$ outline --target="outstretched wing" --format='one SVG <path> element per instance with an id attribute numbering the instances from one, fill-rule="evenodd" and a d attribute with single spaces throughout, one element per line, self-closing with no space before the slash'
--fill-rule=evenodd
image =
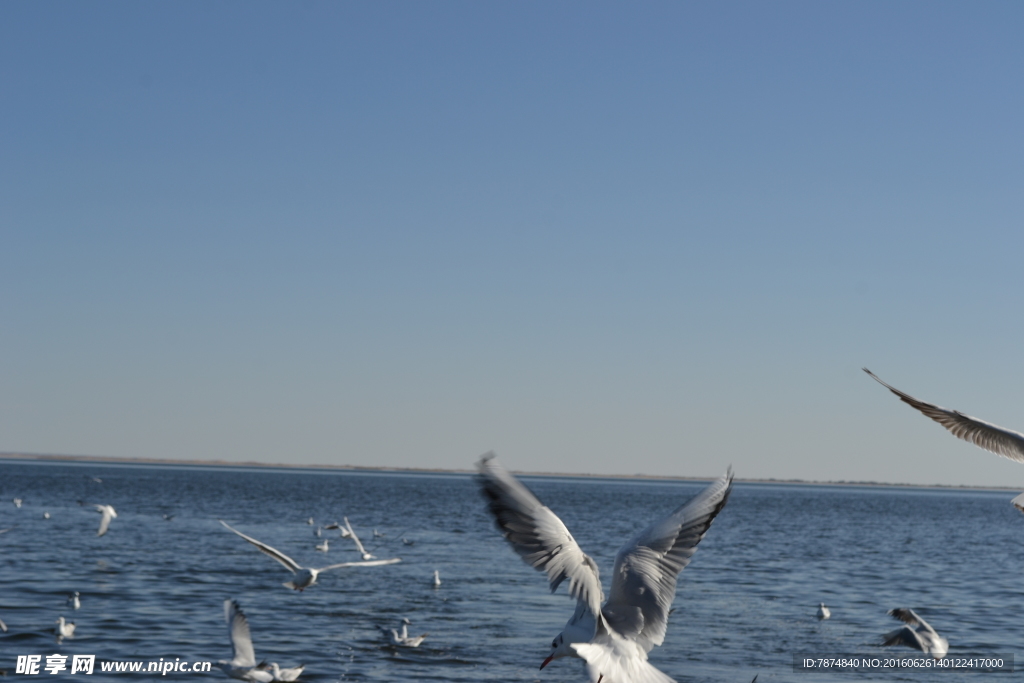
<path id="1" fill-rule="evenodd" d="M 617 552 L 609 598 L 603 609 L 605 620 L 612 629 L 624 638 L 632 639 L 646 652 L 663 642 L 670 608 L 675 596 L 678 575 L 688 563 L 712 522 L 725 505 L 731 491 L 733 476 L 731 470 L 674 512 L 643 530 Z"/>
<path id="2" fill-rule="evenodd" d="M 255 546 L 261 551 L 279 562 L 293 573 L 297 572 L 301 568 L 296 562 L 286 555 L 274 548 L 242 533 L 232 527 L 222 520 L 219 520 L 221 524 L 231 531 Z"/>
<path id="3" fill-rule="evenodd" d="M 390 558 L 390 559 L 363 561 L 344 562 L 317 569 L 317 572 L 323 572 L 329 570 L 340 568 L 357 567 L 367 567 L 382 566 L 396 564 L 401 562 L 401 558 Z"/>
<path id="4" fill-rule="evenodd" d="M 497 526 L 518 554 L 531 566 L 547 573 L 552 593 L 568 577 L 570 594 L 579 601 L 584 603 L 595 618 L 600 614 L 600 606 L 603 596 L 597 567 L 594 561 L 582 551 L 561 520 L 537 499 L 535 495 L 504 468 L 492 452 L 483 456 L 477 465 L 479 473 L 477 479 Z"/>
<path id="5" fill-rule="evenodd" d="M 94 506 L 97 512 L 101 513 L 102 516 L 97 534 L 97 536 L 103 536 L 107 531 L 111 520 L 115 515 L 112 507 L 108 505 L 100 505 L 98 504 Z"/>
<path id="6" fill-rule="evenodd" d="M 228 599 L 224 601 L 225 617 L 232 646 L 232 658 L 230 662 L 234 667 L 256 667 L 256 660 L 247 618 L 236 601 Z"/>
<path id="7" fill-rule="evenodd" d="M 940 424 L 956 437 L 972 443 L 981 448 L 1018 462 L 1024 462 L 1024 434 L 1004 428 L 964 414 L 921 401 L 887 384 L 866 368 L 862 368 L 866 373 L 888 389 L 906 403 Z"/>

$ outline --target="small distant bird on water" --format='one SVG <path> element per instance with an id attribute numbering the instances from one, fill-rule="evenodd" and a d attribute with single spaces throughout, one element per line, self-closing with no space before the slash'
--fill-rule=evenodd
<path id="1" fill-rule="evenodd" d="M 162 515 L 162 517 L 165 521 L 169 521 L 173 520 L 176 515 L 174 514 L 166 514 L 166 513 Z"/>
<path id="2" fill-rule="evenodd" d="M 50 519 L 50 514 L 48 511 L 44 511 L 43 515 L 43 519 Z"/>
<path id="3" fill-rule="evenodd" d="M 67 604 L 75 610 L 79 610 L 81 605 L 80 600 L 80 591 L 74 591 L 67 599 Z"/>
<path id="4" fill-rule="evenodd" d="M 979 447 L 1011 460 L 1024 463 L 1024 434 L 995 425 L 959 412 L 921 401 L 887 384 L 868 369 L 862 368 L 867 374 L 887 388 L 901 400 L 944 427 L 955 436 Z M 1024 492 L 1011 501 L 1016 508 L 1024 512 Z"/>
<path id="5" fill-rule="evenodd" d="M 329 539 L 325 539 L 320 543 L 315 545 L 315 549 L 322 552 L 328 552 L 329 548 Z"/>
<path id="6" fill-rule="evenodd" d="M 102 536 L 107 533 L 108 528 L 112 519 L 117 517 L 117 513 L 113 507 L 109 505 L 105 505 L 95 504 L 94 509 L 102 515 L 100 525 L 96 536 Z"/>
<path id="7" fill-rule="evenodd" d="M 221 519 L 221 524 L 234 533 L 255 546 L 261 551 L 274 559 L 295 575 L 295 580 L 283 583 L 285 587 L 298 591 L 302 591 L 316 582 L 318 575 L 322 572 L 338 568 L 353 567 L 365 567 L 389 565 L 401 562 L 400 558 L 393 558 L 386 560 L 377 560 L 370 562 L 354 562 L 340 563 L 321 568 L 303 568 L 288 556 L 274 548 L 242 533 L 233 528 Z"/>
<path id="8" fill-rule="evenodd" d="M 298 679 L 304 669 L 304 663 L 296 667 L 281 669 L 276 661 L 267 665 L 264 665 L 264 669 L 272 673 L 274 681 L 290 682 Z"/>
<path id="9" fill-rule="evenodd" d="M 271 683 L 274 679 L 273 674 L 257 667 L 248 621 L 237 602 L 233 600 L 225 600 L 224 607 L 225 618 L 228 626 L 228 633 L 232 647 L 232 660 L 220 660 L 216 665 L 230 677 L 255 683 Z"/>
<path id="10" fill-rule="evenodd" d="M 309 517 L 307 521 L 307 524 L 310 525 L 314 525 L 314 519 L 313 517 Z"/>
<path id="11" fill-rule="evenodd" d="M 57 640 L 58 644 L 65 638 L 73 639 L 76 626 L 74 622 L 66 622 L 64 617 L 60 616 L 56 622 L 58 626 L 53 630 L 57 636 Z"/>
<path id="12" fill-rule="evenodd" d="M 824 603 L 820 603 L 817 612 L 817 618 L 820 620 L 825 620 L 830 618 L 831 612 L 828 607 L 826 607 Z"/>
<path id="13" fill-rule="evenodd" d="M 373 530 L 373 537 L 375 538 L 384 537 L 385 535 L 384 533 L 380 532 L 375 528 Z"/>
<path id="14" fill-rule="evenodd" d="M 583 552 L 561 520 L 489 453 L 478 462 L 478 481 L 499 530 L 524 561 L 547 574 L 552 591 L 568 578 L 570 594 L 578 600 L 575 613 L 551 643 L 551 651 L 540 668 L 561 657 L 572 656 L 584 658 L 591 683 L 620 683 L 624 682 L 667 683 L 672 680 L 649 663 L 646 654 L 665 639 L 669 610 L 675 597 L 678 574 L 686 567 L 712 523 L 728 500 L 733 478 L 730 471 L 680 507 L 636 534 L 618 551 L 613 568 L 610 594 L 602 607 L 603 593 L 595 561 Z"/>
<path id="15" fill-rule="evenodd" d="M 429 633 L 425 633 L 419 636 L 410 637 L 408 634 L 408 627 L 411 623 L 408 618 L 403 618 L 402 622 L 401 632 L 393 629 L 386 633 L 389 637 L 390 643 L 394 646 L 416 648 L 420 646 Z"/>
<path id="16" fill-rule="evenodd" d="M 883 646 L 904 645 L 928 653 L 936 660 L 944 658 L 948 651 L 948 640 L 942 637 L 925 621 L 909 608 L 897 608 L 889 611 L 889 615 L 904 622 L 908 625 L 884 635 Z"/>
<path id="17" fill-rule="evenodd" d="M 92 481 L 96 483 L 103 483 L 103 481 L 101 478 L 93 476 L 92 478 L 91 476 Z"/>
<path id="18" fill-rule="evenodd" d="M 21 498 L 14 498 L 13 501 L 13 505 L 14 503 L 15 507 L 20 509 L 22 506 L 22 502 L 23 502 Z"/>
<path id="19" fill-rule="evenodd" d="M 434 570 L 433 574 L 433 578 L 432 585 L 436 588 L 441 586 L 441 581 L 439 577 L 439 570 Z"/>
<path id="20" fill-rule="evenodd" d="M 405 538 L 407 537 L 402 537 L 401 540 L 403 544 L 409 546 L 414 545 L 415 541 L 410 539 Z"/>
<path id="21" fill-rule="evenodd" d="M 314 532 L 315 537 L 319 538 L 322 537 L 322 531 L 323 527 L 318 526 Z"/>

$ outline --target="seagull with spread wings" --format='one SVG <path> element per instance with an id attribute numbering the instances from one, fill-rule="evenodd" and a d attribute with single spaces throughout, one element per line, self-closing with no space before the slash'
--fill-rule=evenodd
<path id="1" fill-rule="evenodd" d="M 962 413 L 919 400 L 889 385 L 866 368 L 862 368 L 867 374 L 887 388 L 901 400 L 944 427 L 955 436 L 979 447 L 1011 460 L 1024 463 L 1024 434 L 995 425 Z M 1024 492 L 1012 500 L 1013 505 L 1024 513 Z"/>
<path id="2" fill-rule="evenodd" d="M 273 673 L 257 668 L 256 659 L 249 626 L 247 618 L 236 601 L 228 599 L 224 603 L 224 613 L 232 648 L 232 660 L 221 660 L 216 665 L 232 678 L 260 683 L 271 683 L 274 679 Z"/>
<path id="3" fill-rule="evenodd" d="M 249 536 L 233 528 L 222 520 L 219 520 L 222 525 L 255 546 L 262 552 L 276 560 L 295 575 L 294 580 L 282 584 L 286 587 L 298 591 L 302 591 L 315 583 L 319 574 L 328 570 L 351 567 L 367 567 L 388 565 L 400 562 L 400 558 L 394 558 L 383 560 L 341 563 L 319 568 L 304 568 L 282 552 Z"/>
<path id="4" fill-rule="evenodd" d="M 908 625 L 884 635 L 883 646 L 903 645 L 920 650 L 930 655 L 936 660 L 944 658 L 948 651 L 948 640 L 942 637 L 925 621 L 910 608 L 896 608 L 889 611 L 889 615 L 903 622 Z"/>
<path id="5" fill-rule="evenodd" d="M 642 530 L 620 548 L 615 558 L 610 595 L 602 607 L 603 594 L 596 562 L 581 549 L 561 520 L 497 461 L 493 453 L 487 453 L 478 463 L 478 480 L 499 529 L 518 554 L 535 569 L 546 572 L 552 592 L 568 578 L 570 595 L 577 599 L 577 607 L 561 633 L 552 640 L 550 654 L 541 665 L 542 669 L 553 660 L 572 655 L 584 659 L 591 683 L 672 683 L 672 679 L 648 663 L 647 652 L 664 641 L 670 608 L 676 593 L 677 577 L 690 560 L 699 544 L 730 495 L 733 477 L 731 470 L 685 504 Z"/>

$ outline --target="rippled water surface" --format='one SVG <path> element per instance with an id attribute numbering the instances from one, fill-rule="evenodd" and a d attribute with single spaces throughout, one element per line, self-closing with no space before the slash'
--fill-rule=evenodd
<path id="1" fill-rule="evenodd" d="M 223 620 L 223 600 L 235 597 L 249 616 L 257 657 L 287 665 L 306 663 L 305 681 L 585 681 L 580 661 L 560 659 L 542 672 L 537 669 L 574 606 L 563 590 L 549 595 L 544 577 L 522 563 L 496 532 L 470 476 L 167 467 L 2 463 L 0 467 L 0 528 L 16 527 L 0 537 L 0 616 L 10 627 L 0 638 L 0 669 L 14 677 L 16 654 L 96 654 L 100 660 L 226 660 L 231 652 Z M 956 672 L 794 673 L 793 653 L 883 655 L 879 636 L 898 625 L 885 612 L 892 607 L 913 607 L 950 641 L 950 653 L 1015 654 L 1024 635 L 1024 516 L 1012 509 L 1008 492 L 740 484 L 683 573 L 665 643 L 650 654 L 653 663 L 678 681 L 768 681 L 924 680 L 959 681 L 1012 680 L 1021 674 Z M 524 480 L 562 519 L 601 568 L 606 585 L 615 551 L 635 530 L 676 507 L 703 487 L 701 483 L 535 478 Z M 374 554 L 402 557 L 401 565 L 332 571 L 306 592 L 295 593 L 280 586 L 290 576 L 283 567 L 219 525 L 220 518 L 311 567 L 358 559 L 350 541 L 332 536 L 329 553 L 316 552 L 311 516 L 321 525 L 346 515 Z M 412 620 L 411 633 L 430 632 L 422 648 L 394 650 L 377 629 L 396 627 L 404 616 Z M 104 537 L 95 536 L 100 515 L 76 502 L 112 504 L 119 514 Z M 76 637 L 57 646 L 51 629 L 60 614 L 77 623 Z M 228 680 L 218 670 L 200 675 L 168 674 L 168 679 Z M 832 607 L 833 619 L 820 623 L 814 616 L 820 600 Z M 64 602 L 70 591 L 81 591 L 82 608 L 73 612 Z M 143 680 L 145 676 L 97 674 L 90 680 Z M 431 587 L 433 570 L 440 570 L 442 587 Z"/>

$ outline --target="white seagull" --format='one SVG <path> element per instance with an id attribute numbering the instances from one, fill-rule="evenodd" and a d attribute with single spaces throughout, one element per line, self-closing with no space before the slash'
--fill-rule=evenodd
<path id="1" fill-rule="evenodd" d="M 355 533 L 347 517 L 343 517 L 345 528 L 347 532 L 347 536 L 353 540 L 359 553 L 360 553 L 363 560 L 371 560 L 375 558 L 375 556 L 366 551 L 363 545 L 358 537 Z"/>
<path id="2" fill-rule="evenodd" d="M 56 622 L 58 627 L 55 630 L 58 644 L 65 638 L 73 638 L 76 626 L 74 622 L 66 622 L 64 617 L 60 616 Z"/>
<path id="3" fill-rule="evenodd" d="M 265 670 L 269 670 L 273 676 L 273 681 L 278 681 L 287 682 L 296 681 L 304 669 L 304 663 L 296 667 L 281 669 L 276 661 L 265 666 Z"/>
<path id="4" fill-rule="evenodd" d="M 329 548 L 329 539 L 325 539 L 320 543 L 315 545 L 315 549 L 322 552 L 328 552 Z"/>
<path id="5" fill-rule="evenodd" d="M 313 524 L 314 526 L 314 519 L 313 517 L 309 517 L 307 521 L 307 524 L 312 526 Z"/>
<path id="6" fill-rule="evenodd" d="M 322 527 L 326 530 L 338 529 L 340 534 L 340 538 L 346 538 L 351 535 L 349 531 L 342 525 L 337 522 L 335 522 Z"/>
<path id="7" fill-rule="evenodd" d="M 107 532 L 111 519 L 117 517 L 117 513 L 113 507 L 109 505 L 94 505 L 95 510 L 102 514 L 100 525 L 96 536 L 102 536 Z"/>
<path id="8" fill-rule="evenodd" d="M 897 608 L 889 611 L 889 615 L 904 622 L 908 625 L 884 635 L 883 646 L 902 645 L 917 649 L 929 654 L 936 660 L 944 658 L 948 651 L 948 641 L 937 634 L 935 630 L 912 610 L 908 608 Z"/>
<path id="9" fill-rule="evenodd" d="M 820 620 L 825 620 L 830 618 L 831 614 L 830 610 L 824 603 L 820 603 L 817 612 L 817 618 Z"/>
<path id="10" fill-rule="evenodd" d="M 664 641 L 669 611 L 675 595 L 678 574 L 688 564 L 698 544 L 730 496 L 733 476 L 731 470 L 681 507 L 639 532 L 618 551 L 613 568 L 611 592 L 602 608 L 603 593 L 596 563 L 581 549 L 560 519 L 488 453 L 478 462 L 478 480 L 500 531 L 524 560 L 538 570 L 546 571 L 552 592 L 567 578 L 570 594 L 578 600 L 575 611 L 560 634 L 552 641 L 550 654 L 541 665 L 542 669 L 553 660 L 572 655 L 584 659 L 591 683 L 672 683 L 672 679 L 647 662 L 647 652 Z"/>
<path id="11" fill-rule="evenodd" d="M 369 562 L 354 562 L 340 563 L 320 568 L 303 568 L 288 556 L 272 547 L 242 533 L 233 528 L 222 520 L 219 520 L 223 526 L 255 546 L 262 552 L 276 560 L 295 575 L 295 580 L 281 584 L 293 590 L 302 591 L 316 582 L 319 573 L 333 569 L 349 567 L 366 567 L 388 565 L 400 562 L 400 558 L 393 558 L 385 560 L 377 560 Z"/>
<path id="12" fill-rule="evenodd" d="M 394 629 L 390 629 L 389 637 L 390 641 L 393 646 L 397 646 L 415 648 L 419 647 L 429 633 L 425 633 L 419 636 L 411 637 L 408 634 L 408 625 L 411 623 L 408 618 L 403 618 L 401 632 Z"/>
<path id="13" fill-rule="evenodd" d="M 271 672 L 262 670 L 257 667 L 248 621 L 237 602 L 233 600 L 224 600 L 224 612 L 232 647 L 232 660 L 220 660 L 216 665 L 232 678 L 260 683 L 270 683 L 275 679 Z"/>
<path id="14" fill-rule="evenodd" d="M 441 586 L 441 581 L 439 575 L 439 570 L 434 570 L 433 574 L 433 578 L 432 585 L 436 588 Z"/>
<path id="15" fill-rule="evenodd" d="M 921 401 L 887 384 L 868 369 L 862 368 L 866 373 L 888 389 L 906 403 L 941 425 L 956 437 L 972 443 L 979 447 L 1014 461 L 1024 463 L 1024 434 L 995 425 L 959 412 Z M 1024 513 L 1024 493 L 1011 500 L 1013 505 Z"/>
<path id="16" fill-rule="evenodd" d="M 80 591 L 76 591 L 68 597 L 66 602 L 70 606 L 75 610 L 79 610 L 81 605 L 80 598 Z"/>
<path id="17" fill-rule="evenodd" d="M 16 508 L 21 508 L 23 502 L 21 498 L 15 498 L 14 497 L 13 502 Z"/>

